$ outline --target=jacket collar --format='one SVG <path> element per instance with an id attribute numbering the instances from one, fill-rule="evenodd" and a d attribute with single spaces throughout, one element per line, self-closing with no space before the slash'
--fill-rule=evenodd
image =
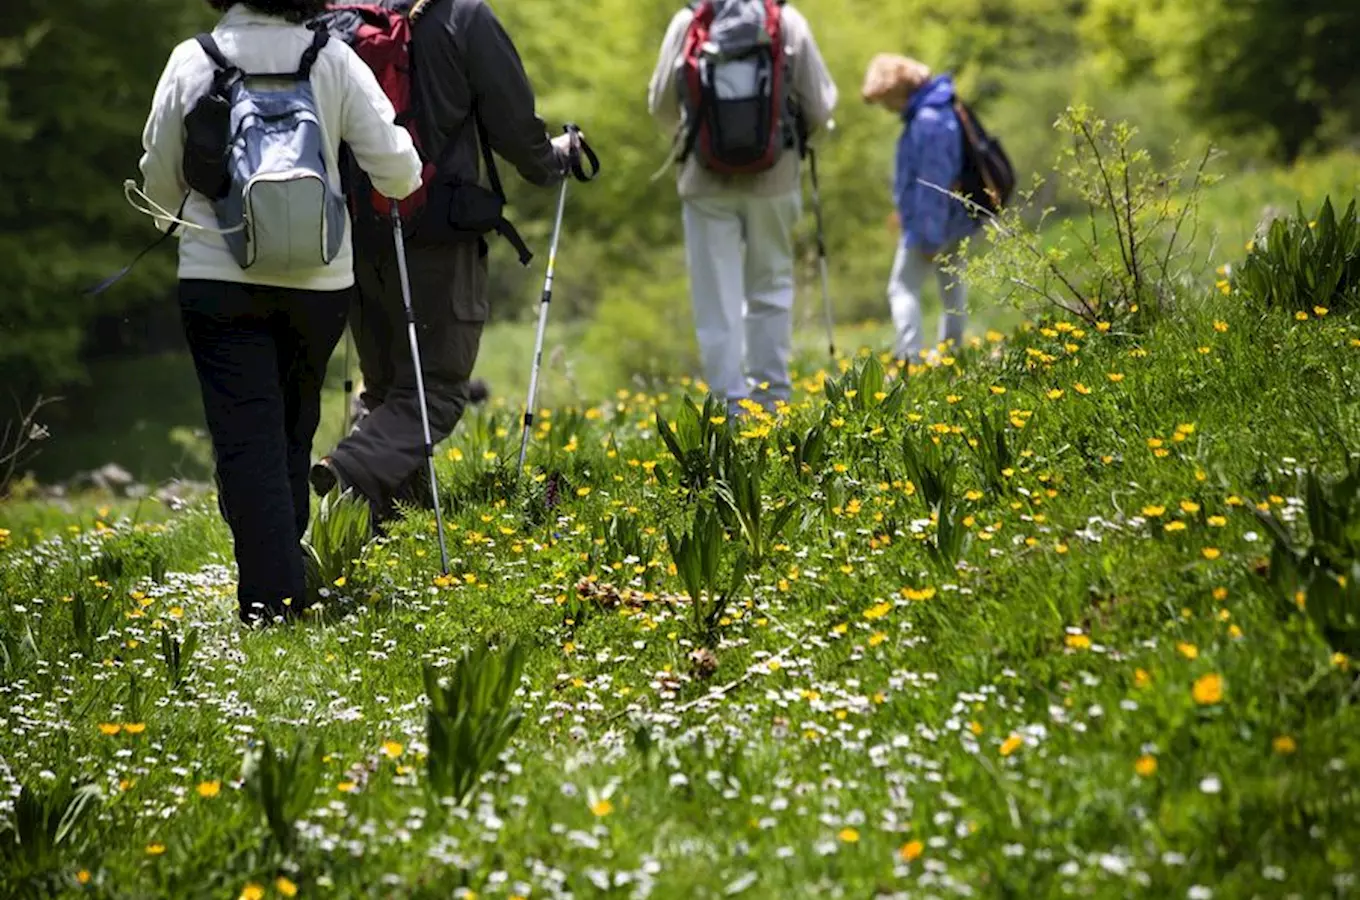
<path id="1" fill-rule="evenodd" d="M 244 3 L 238 2 L 229 8 L 222 17 L 219 24 L 226 27 L 236 27 L 244 25 L 257 25 L 290 26 L 294 24 L 282 18 L 261 13 L 251 8 Z"/>

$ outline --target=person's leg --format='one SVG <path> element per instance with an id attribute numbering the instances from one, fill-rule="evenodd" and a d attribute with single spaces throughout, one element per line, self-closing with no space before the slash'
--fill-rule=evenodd
<path id="1" fill-rule="evenodd" d="M 324 292 L 279 290 L 272 320 L 276 339 L 279 381 L 285 401 L 285 433 L 287 441 L 287 469 L 293 502 L 296 537 L 301 540 L 308 525 L 310 509 L 308 477 L 313 442 L 321 418 L 321 396 L 328 362 L 343 333 L 352 291 Z"/>
<path id="2" fill-rule="evenodd" d="M 888 296 L 891 313 L 897 336 L 893 352 L 896 358 L 916 365 L 920 365 L 923 348 L 921 294 L 928 268 L 928 263 L 919 251 L 899 242 L 888 287 Z"/>
<path id="3" fill-rule="evenodd" d="M 294 506 L 288 478 L 284 399 L 279 384 L 275 335 L 266 309 L 250 286 L 211 281 L 182 281 L 178 287 L 183 325 L 200 384 L 205 416 L 217 461 L 217 475 L 234 542 L 239 574 L 238 598 L 242 620 L 250 622 L 285 614 L 288 601 L 306 596 L 302 557 L 295 532 Z"/>
<path id="4" fill-rule="evenodd" d="M 966 287 L 957 275 L 945 272 L 936 261 L 935 266 L 942 302 L 942 308 L 938 333 L 940 345 L 951 343 L 956 350 L 962 347 L 968 316 Z"/>
<path id="5" fill-rule="evenodd" d="M 384 244 L 361 246 L 356 239 L 354 260 L 355 286 L 350 299 L 349 326 L 354 337 L 362 387 L 358 400 L 366 415 L 381 405 L 394 377 L 393 349 L 404 346 L 404 317 L 399 298 L 395 309 L 385 301 L 389 293 L 385 278 L 389 273 L 395 278 L 395 256 L 392 248 Z"/>
<path id="6" fill-rule="evenodd" d="M 743 370 L 744 344 L 741 321 L 744 295 L 743 274 L 743 233 L 739 201 L 706 198 L 684 200 L 683 219 L 694 318 L 705 378 L 713 395 L 727 400 L 730 408 L 750 394 Z"/>
<path id="7" fill-rule="evenodd" d="M 488 310 L 486 291 L 486 262 L 476 245 L 408 248 L 408 266 L 433 442 L 437 444 L 452 432 L 466 407 L 468 382 L 474 367 Z M 391 500 L 402 493 L 404 483 L 426 463 L 425 443 L 420 406 L 395 257 L 382 271 L 384 319 L 401 324 L 390 336 L 388 352 L 393 364 L 391 382 L 378 405 L 330 456 L 345 483 L 353 486 L 376 504 L 381 514 L 389 514 Z"/>
<path id="8" fill-rule="evenodd" d="M 753 398 L 771 411 L 777 401 L 788 401 L 791 390 L 789 367 L 792 347 L 792 314 L 795 291 L 793 231 L 801 214 L 801 193 L 780 197 L 753 197 L 746 202 L 745 327 L 747 373 L 753 386 Z"/>

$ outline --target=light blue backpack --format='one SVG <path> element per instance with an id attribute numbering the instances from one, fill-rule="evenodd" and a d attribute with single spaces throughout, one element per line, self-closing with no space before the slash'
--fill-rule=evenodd
<path id="1" fill-rule="evenodd" d="M 346 201 L 330 186 L 324 152 L 323 134 L 309 74 L 330 36 L 320 28 L 295 73 L 246 73 L 229 61 L 209 34 L 199 34 L 196 40 L 218 69 L 211 90 L 186 118 L 185 177 L 190 186 L 212 200 L 219 229 L 241 269 L 268 275 L 315 269 L 333 261 L 341 249 L 347 221 Z"/>

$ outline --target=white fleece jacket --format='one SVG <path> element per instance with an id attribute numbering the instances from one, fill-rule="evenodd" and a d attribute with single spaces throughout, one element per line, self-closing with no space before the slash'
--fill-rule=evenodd
<path id="1" fill-rule="evenodd" d="M 372 72 L 343 41 L 330 40 L 312 69 L 311 80 L 322 128 L 327 169 L 332 188 L 340 192 L 339 144 L 348 143 L 359 165 L 370 175 L 377 190 L 390 197 L 405 198 L 420 186 L 422 164 L 407 131 L 394 124 L 395 112 Z M 160 207 L 174 212 L 189 194 L 184 220 L 216 228 L 215 216 L 207 198 L 188 189 L 181 170 L 186 114 L 209 88 L 215 67 L 193 39 L 181 43 L 172 53 L 158 85 L 143 136 L 144 152 L 140 164 L 145 194 Z M 354 284 L 349 221 L 341 250 L 331 264 L 282 276 L 260 277 L 240 268 L 220 235 L 192 228 L 180 230 L 179 277 L 266 285 L 316 291 L 340 291 Z M 254 12 L 240 3 L 229 9 L 212 33 L 224 56 L 248 73 L 294 72 L 314 36 L 306 27 Z M 166 220 L 156 220 L 162 231 L 170 225 Z"/>

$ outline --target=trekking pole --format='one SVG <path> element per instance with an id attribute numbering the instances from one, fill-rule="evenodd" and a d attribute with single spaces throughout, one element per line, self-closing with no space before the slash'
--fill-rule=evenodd
<path id="1" fill-rule="evenodd" d="M 828 340 L 829 352 L 832 359 L 836 359 L 836 351 L 834 331 L 834 324 L 829 285 L 828 265 L 817 163 L 817 154 L 815 148 L 808 148 L 813 203 L 816 226 L 816 237 L 825 322 Z"/>
<path id="2" fill-rule="evenodd" d="M 342 430 L 340 440 L 343 441 L 349 434 L 353 424 L 352 420 L 354 383 L 351 358 L 353 345 L 353 332 L 347 324 L 345 336 L 343 396 L 344 407 L 342 413 Z"/>
<path id="3" fill-rule="evenodd" d="M 552 298 L 556 263 L 570 178 L 564 178 L 560 188 L 545 277 L 545 282 L 540 304 L 535 345 L 524 417 L 521 445 L 516 473 L 522 472 L 527 458 L 527 451 L 534 420 L 539 377 L 549 308 Z M 573 142 L 580 153 L 585 155 L 592 168 L 588 173 L 576 158 L 571 166 L 571 176 L 583 183 L 594 180 L 599 174 L 600 164 L 597 156 L 580 135 L 580 129 L 575 124 L 567 124 L 563 131 L 573 137 Z"/>
<path id="4" fill-rule="evenodd" d="M 443 575 L 447 576 L 451 570 L 445 535 L 434 455 L 434 450 L 415 317 L 412 303 L 401 216 L 398 201 L 392 199 L 390 209 L 402 296 L 405 311 L 410 347 L 414 369 L 425 445 L 424 449 L 430 478 L 432 499 L 436 518 L 438 541 Z"/>

